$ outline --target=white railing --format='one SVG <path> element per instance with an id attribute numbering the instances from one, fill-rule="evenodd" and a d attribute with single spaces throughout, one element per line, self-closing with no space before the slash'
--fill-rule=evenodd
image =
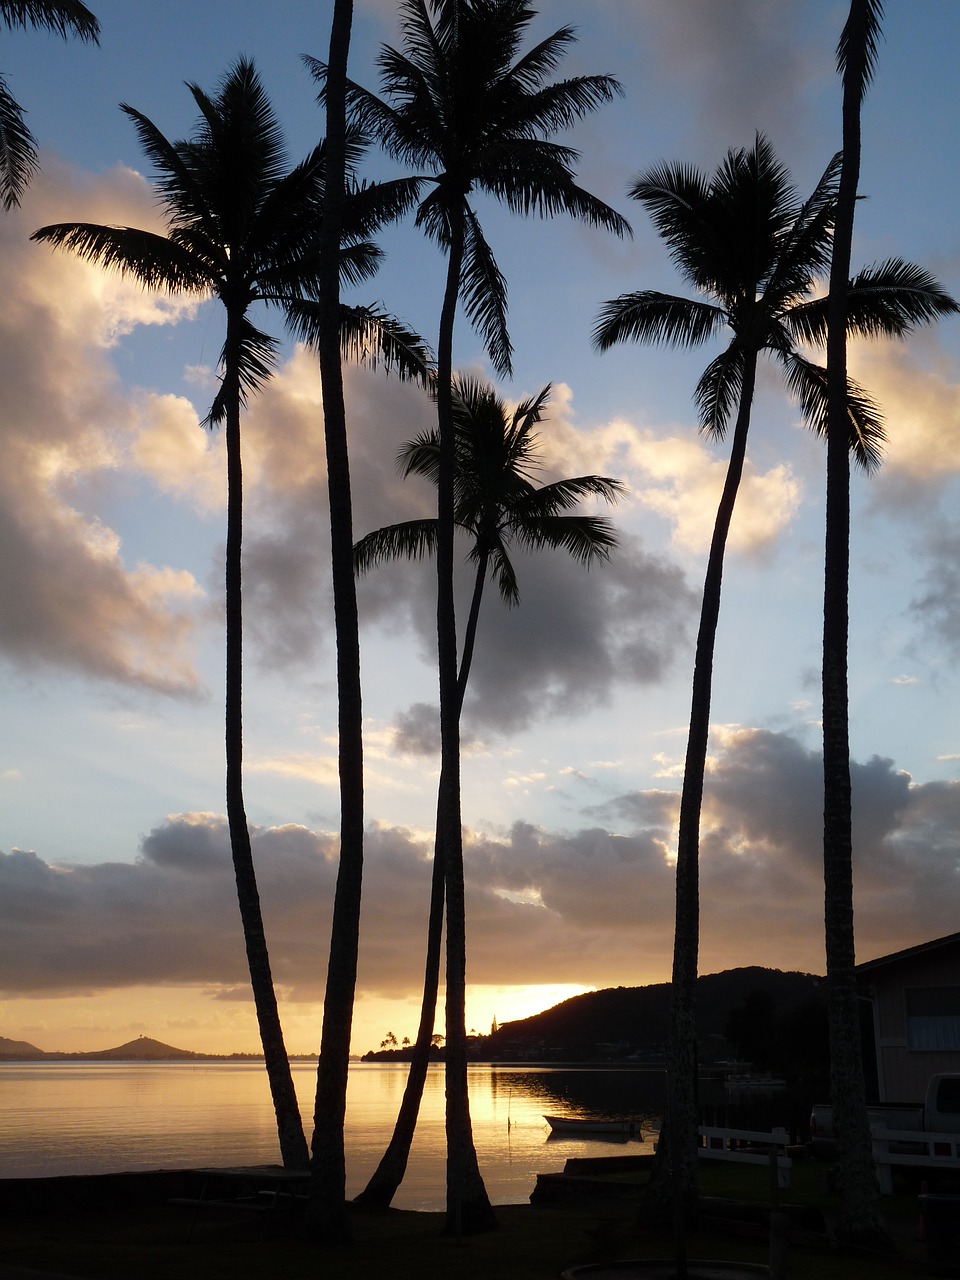
<path id="1" fill-rule="evenodd" d="M 782 1188 L 789 1187 L 792 1160 L 786 1153 L 789 1140 L 786 1129 L 781 1127 L 768 1131 L 755 1131 L 709 1127 L 702 1127 L 698 1130 L 703 1143 L 698 1150 L 699 1158 L 735 1161 L 746 1163 L 769 1164 L 771 1160 L 776 1159 L 778 1185 Z"/>
<path id="2" fill-rule="evenodd" d="M 922 1167 L 932 1170 L 960 1170 L 960 1133 L 937 1133 L 915 1130 L 888 1129 L 882 1124 L 872 1124 L 873 1151 L 881 1194 L 892 1194 L 892 1165 Z"/>

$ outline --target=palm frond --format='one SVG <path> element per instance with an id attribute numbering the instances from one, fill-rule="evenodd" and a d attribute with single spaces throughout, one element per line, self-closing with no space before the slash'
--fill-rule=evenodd
<path id="1" fill-rule="evenodd" d="M 353 546 L 354 570 L 359 574 L 390 560 L 401 559 L 420 559 L 435 553 L 437 534 L 437 521 L 433 519 L 423 519 L 403 522 L 378 529 L 364 536 Z"/>
<path id="2" fill-rule="evenodd" d="M 567 79 L 544 87 L 519 102 L 519 110 L 512 121 L 516 132 L 529 136 L 535 131 L 551 134 L 571 127 L 586 115 L 615 98 L 624 96 L 623 86 L 611 75 L 585 75 Z"/>
<path id="3" fill-rule="evenodd" d="M 726 310 L 713 304 L 652 291 L 640 291 L 621 295 L 605 303 L 593 331 L 593 343 L 601 351 L 607 350 L 616 343 L 629 340 L 644 341 L 691 347 L 700 345 L 720 331 L 728 321 Z"/>
<path id="4" fill-rule="evenodd" d="M 850 282 L 848 292 L 848 327 L 850 332 L 859 336 L 903 335 L 918 324 L 927 323 L 938 317 L 958 313 L 958 304 L 939 284 L 931 273 L 920 267 L 899 259 L 889 259 L 879 264 L 864 268 Z"/>
<path id="5" fill-rule="evenodd" d="M 508 78 L 524 97 L 535 92 L 543 83 L 544 78 L 559 65 L 567 49 L 576 39 L 575 29 L 566 24 L 544 39 L 516 61 L 509 73 Z"/>
<path id="6" fill-rule="evenodd" d="M 220 230 L 199 190 L 195 175 L 185 160 L 191 150 L 184 144 L 178 145 L 169 141 L 150 119 L 128 104 L 122 103 L 120 108 L 134 124 L 140 146 L 155 170 L 154 182 L 161 195 L 165 215 L 172 227 L 192 226 L 200 221 L 211 243 L 216 243 Z"/>
<path id="7" fill-rule="evenodd" d="M 847 325 L 849 334 L 859 337 L 903 337 L 919 324 L 928 323 L 939 317 L 958 313 L 958 304 L 940 285 L 932 274 L 919 266 L 895 258 L 864 269 L 849 282 L 847 298 Z M 784 316 L 784 321 L 798 340 L 822 347 L 826 343 L 828 298 L 824 296 L 793 307 Z"/>
<path id="8" fill-rule="evenodd" d="M 431 350 L 422 337 L 395 317 L 376 306 L 345 306 L 341 308 L 341 342 L 345 355 L 372 368 L 382 365 L 387 372 L 393 372 L 402 380 L 413 379 L 424 385 L 432 385 L 434 374 L 434 362 Z"/>
<path id="9" fill-rule="evenodd" d="M 695 401 L 699 411 L 701 431 L 721 441 L 724 437 L 727 423 L 740 396 L 743 376 L 743 348 L 735 341 L 709 364 L 699 379 L 695 392 Z"/>
<path id="10" fill-rule="evenodd" d="M 764 290 L 776 310 L 795 304 L 795 300 L 809 292 L 812 278 L 818 271 L 828 272 L 830 263 L 835 209 L 842 155 L 839 151 L 832 158 L 810 196 L 801 206 L 782 239 L 773 270 Z"/>
<path id="11" fill-rule="evenodd" d="M 407 177 L 389 181 L 359 184 L 348 191 L 344 216 L 345 228 L 351 236 L 366 237 L 409 213 L 419 200 L 424 181 L 421 177 Z"/>
<path id="12" fill-rule="evenodd" d="M 397 467 L 401 475 L 405 478 L 412 474 L 418 474 L 436 484 L 439 476 L 439 438 L 437 430 L 423 431 L 416 437 L 402 446 L 397 455 Z"/>
<path id="13" fill-rule="evenodd" d="M 520 594 L 516 572 L 503 541 L 498 541 L 489 551 L 489 559 L 490 573 L 498 588 L 501 598 L 508 607 L 514 607 L 520 604 Z M 480 549 L 476 544 L 470 554 L 470 559 L 476 561 L 479 557 Z"/>
<path id="14" fill-rule="evenodd" d="M 72 250 L 82 259 L 134 276 L 144 286 L 173 293 L 213 291 L 214 284 L 204 264 L 174 241 L 158 234 L 134 228 L 81 223 L 50 224 L 31 234 L 31 240 L 50 243 L 55 246 Z"/>
<path id="15" fill-rule="evenodd" d="M 658 233 L 667 244 L 670 257 L 677 268 L 699 288 L 707 290 L 716 274 L 717 253 L 723 251 L 705 214 L 709 207 L 710 185 L 705 175 L 694 166 L 660 162 L 635 178 L 628 189 L 628 196 L 640 202 L 650 217 Z"/>
<path id="16" fill-rule="evenodd" d="M 886 434 L 881 413 L 875 401 L 852 379 L 847 380 L 847 414 L 850 451 L 858 465 L 869 473 L 880 467 Z M 795 352 L 782 352 L 777 355 L 784 366 L 788 388 L 798 401 L 805 419 L 814 432 L 826 440 L 828 395 L 826 369 L 806 359 Z"/>
<path id="17" fill-rule="evenodd" d="M 0 4 L 0 22 L 11 28 L 41 28 L 49 30 L 64 38 L 72 35 L 83 41 L 99 42 L 100 27 L 97 19 L 89 9 L 77 0 L 3 0 Z"/>
<path id="18" fill-rule="evenodd" d="M 413 379 L 426 386 L 431 385 L 433 376 L 433 358 L 428 346 L 421 337 L 398 319 L 377 306 L 361 306 L 341 304 L 341 350 L 345 357 L 374 369 L 381 367 L 395 374 L 402 380 Z M 283 308 L 289 328 L 297 340 L 318 350 L 322 329 L 322 314 L 319 304 L 313 299 L 293 297 L 277 298 Z"/>
<path id="19" fill-rule="evenodd" d="M 230 385 L 225 377 L 203 424 L 209 426 L 218 425 L 225 420 L 231 396 L 237 395 L 241 406 L 245 406 L 249 394 L 259 391 L 273 373 L 280 345 L 277 339 L 254 326 L 245 315 L 239 324 L 239 337 L 236 368 L 237 381 L 235 387 Z M 226 366 L 226 346 L 221 353 L 221 364 Z"/>
<path id="20" fill-rule="evenodd" d="M 586 515 L 545 515 L 528 523 L 518 519 L 511 522 L 511 531 L 519 543 L 529 550 L 535 551 L 548 548 L 566 551 L 577 562 L 587 565 L 594 561 L 609 559 L 610 554 L 619 544 L 619 538 L 613 523 L 605 517 Z"/>
<path id="21" fill-rule="evenodd" d="M 507 289 L 506 282 L 483 235 L 478 219 L 470 206 L 464 206 L 465 230 L 462 281 L 462 297 L 464 309 L 480 336 L 495 368 L 501 376 L 509 376 L 512 370 L 512 346 L 507 327 Z"/>
<path id="22" fill-rule="evenodd" d="M 851 7 L 847 21 L 842 30 L 837 49 L 837 68 L 845 84 L 850 80 L 854 88 L 857 100 L 861 102 L 875 72 L 884 9 L 882 0 L 858 0 Z"/>
<path id="23" fill-rule="evenodd" d="M 633 234 L 629 222 L 608 204 L 579 186 L 572 178 L 571 167 L 578 157 L 576 152 L 539 138 L 500 138 L 484 152 L 482 166 L 478 165 L 475 177 L 476 185 L 506 203 L 511 210 L 524 216 L 534 215 L 545 218 L 565 214 L 590 226 L 607 230 L 622 238 Z"/>
<path id="24" fill-rule="evenodd" d="M 612 478 L 594 475 L 559 480 L 533 489 L 517 504 L 526 520 L 541 515 L 559 515 L 573 508 L 585 497 L 599 498 L 614 504 L 629 491 L 623 482 Z"/>
<path id="25" fill-rule="evenodd" d="M 26 125 L 22 107 L 10 93 L 5 78 L 0 74 L 0 201 L 7 211 L 19 206 L 23 193 L 38 169 L 36 141 Z"/>

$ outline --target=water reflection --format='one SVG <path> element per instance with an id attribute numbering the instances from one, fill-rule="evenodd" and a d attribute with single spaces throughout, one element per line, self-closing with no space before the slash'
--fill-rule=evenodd
<path id="1" fill-rule="evenodd" d="M 0 1063 L 0 1176 L 11 1177 L 269 1162 L 278 1160 L 273 1114 L 264 1070 L 258 1063 Z M 663 1073 L 635 1070 L 477 1067 L 469 1068 L 470 1101 L 476 1144 L 488 1190 L 495 1204 L 526 1201 L 540 1172 L 560 1171 L 570 1155 L 597 1154 L 596 1142 L 579 1135 L 550 1135 L 543 1114 L 635 1118 L 659 1113 L 663 1094 Z M 350 1070 L 347 1115 L 348 1194 L 359 1192 L 376 1165 L 390 1136 L 406 1078 L 404 1065 L 355 1063 Z M 440 1064 L 428 1072 L 421 1115 L 406 1178 L 395 1203 L 405 1208 L 441 1208 L 444 1200 L 444 1072 Z M 294 1063 L 294 1077 L 303 1116 L 312 1118 L 316 1075 L 311 1064 Z M 651 1149 L 649 1131 L 617 1145 L 638 1152 Z"/>

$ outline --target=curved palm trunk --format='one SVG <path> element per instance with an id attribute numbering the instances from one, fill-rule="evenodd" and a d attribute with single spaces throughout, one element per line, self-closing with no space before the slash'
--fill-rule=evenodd
<path id="1" fill-rule="evenodd" d="M 864 82 L 867 0 L 853 0 L 848 20 L 851 52 L 843 84 L 843 157 L 838 194 L 828 306 L 827 374 L 828 378 L 828 425 L 822 689 L 823 708 L 825 943 L 828 990 L 831 1090 L 838 1156 L 838 1178 L 841 1207 L 837 1233 L 851 1241 L 875 1243 L 885 1237 L 866 1106 L 855 969 L 848 685 L 848 608 L 850 505 L 846 386 L 846 338 L 847 290 L 860 163 L 860 103 Z"/>
<path id="2" fill-rule="evenodd" d="M 653 1203 L 664 1203 L 669 1185 L 677 1230 L 678 1264 L 683 1267 L 682 1248 L 685 1219 L 695 1211 L 698 1132 L 697 1057 L 695 1005 L 699 942 L 699 833 L 710 719 L 714 649 L 719 615 L 725 547 L 743 470 L 752 403 L 757 357 L 754 351 L 745 355 L 740 404 L 723 491 L 718 508 L 705 576 L 695 660 L 689 731 L 680 808 L 676 878 L 676 913 L 671 1002 L 671 1021 L 668 1056 L 666 1163 L 661 1162 L 651 1183 Z"/>
<path id="3" fill-rule="evenodd" d="M 345 187 L 345 82 L 352 18 L 352 0 L 335 0 L 326 95 L 327 151 L 322 251 L 320 364 L 330 511 L 332 571 L 337 652 L 341 841 L 325 993 L 312 1148 L 313 1156 L 308 1226 L 326 1239 L 350 1238 L 346 1207 L 344 1133 L 350 1041 L 358 959 L 363 853 L 363 762 L 359 630 L 353 558 L 352 509 L 340 342 L 339 254 Z"/>
<path id="4" fill-rule="evenodd" d="M 391 1140 L 377 1168 L 364 1189 L 355 1199 L 355 1203 L 366 1209 L 384 1210 L 389 1207 L 404 1177 L 417 1122 L 429 1064 L 439 987 L 439 978 L 442 949 L 445 870 L 441 834 L 441 816 L 438 805 L 434 860 L 432 874 L 423 990 L 419 1024 L 403 1096 Z M 477 627 L 488 562 L 488 553 L 483 552 L 478 567 L 466 629 L 458 679 L 458 718 L 461 711 L 473 654 Z"/>
<path id="5" fill-rule="evenodd" d="M 404 1177 L 415 1132 L 429 1064 L 439 988 L 440 963 L 442 951 L 444 900 L 444 865 L 440 835 L 440 815 L 438 806 L 437 829 L 431 885 L 424 978 L 419 1025 L 404 1091 L 391 1139 L 376 1169 L 364 1189 L 355 1199 L 355 1203 L 364 1209 L 377 1211 L 388 1209 Z"/>
<path id="6" fill-rule="evenodd" d="M 438 433 L 440 438 L 437 557 L 438 591 L 437 615 L 441 745 L 441 769 L 439 805 L 447 913 L 446 946 L 446 1054 L 445 1077 L 447 1158 L 447 1231 L 458 1235 L 488 1229 L 497 1224 L 479 1169 L 473 1141 L 468 1099 L 465 1012 L 465 912 L 461 813 L 459 711 L 454 582 L 454 485 L 455 459 L 452 396 L 452 343 L 463 255 L 463 214 L 458 211 L 452 220 L 447 278 L 438 337 L 437 386 Z"/>
<path id="7" fill-rule="evenodd" d="M 228 480 L 228 503 L 226 553 L 226 698 L 225 713 L 226 803 L 231 847 L 243 933 L 265 1064 L 276 1114 L 281 1155 L 285 1168 L 307 1168 L 308 1152 L 280 1022 L 267 949 L 244 802 L 242 782 L 242 587 L 241 564 L 242 528 L 242 478 L 239 381 L 236 355 L 240 317 L 228 312 L 225 377 L 229 390 L 225 430 Z"/>

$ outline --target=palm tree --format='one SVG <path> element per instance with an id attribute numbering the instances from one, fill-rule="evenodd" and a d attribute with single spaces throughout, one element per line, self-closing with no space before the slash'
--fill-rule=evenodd
<path id="1" fill-rule="evenodd" d="M 585 76 L 551 84 L 545 82 L 575 34 L 565 26 L 518 58 L 521 41 L 535 13 L 523 0 L 402 0 L 403 51 L 386 46 L 379 57 L 383 99 L 350 81 L 347 103 L 360 130 L 376 139 L 391 156 L 422 171 L 431 188 L 417 208 L 416 223 L 448 254 L 447 273 L 438 334 L 436 389 L 439 443 L 437 563 L 438 589 L 437 617 L 441 739 L 441 807 L 447 902 L 446 1028 L 447 1229 L 457 1234 L 489 1228 L 496 1222 L 477 1166 L 468 1106 L 465 1012 L 465 940 L 460 799 L 457 643 L 453 588 L 455 503 L 452 361 L 454 323 L 461 296 L 498 372 L 509 373 L 511 349 L 506 323 L 506 284 L 484 235 L 470 196 L 479 189 L 503 201 L 515 212 L 549 215 L 562 212 L 624 235 L 626 220 L 574 183 L 572 169 L 577 153 L 546 139 L 612 98 L 621 88 L 610 76 Z M 323 80 L 327 68 L 314 62 L 314 72 Z"/>
<path id="2" fill-rule="evenodd" d="M 697 347 L 726 327 L 733 333 L 728 346 L 705 369 L 695 391 L 702 431 L 721 439 L 732 415 L 736 413 L 731 452 L 708 557 L 695 658 L 690 721 L 679 822 L 668 1107 L 668 1166 L 661 1166 L 659 1192 L 671 1181 L 676 1213 L 694 1208 L 697 1130 L 695 1001 L 699 924 L 698 866 L 700 817 L 709 726 L 714 645 L 719 613 L 724 549 L 743 469 L 758 358 L 765 350 L 781 363 L 788 385 L 813 428 L 823 434 L 826 423 L 826 372 L 798 351 L 798 343 L 823 344 L 826 336 L 826 299 L 811 296 L 816 279 L 829 266 L 840 159 L 833 158 L 809 199 L 802 203 L 765 138 L 758 136 L 751 150 L 731 150 L 711 179 L 689 166 L 660 164 L 638 178 L 629 192 L 648 209 L 678 268 L 709 300 L 692 299 L 648 291 L 625 294 L 605 304 L 594 333 L 601 350 L 628 338 Z M 945 296 L 926 273 L 896 259 L 862 271 L 850 285 L 848 327 L 859 335 L 900 334 L 942 310 Z M 843 402 L 844 444 L 867 471 L 878 464 L 883 433 L 878 411 L 862 390 L 847 380 Z"/>
<path id="3" fill-rule="evenodd" d="M 470 556 L 475 565 L 474 586 L 464 635 L 457 689 L 459 715 L 468 681 L 485 582 L 492 575 L 507 606 L 520 604 L 519 588 L 508 550 L 513 542 L 531 551 L 549 547 L 563 549 L 584 564 L 607 557 L 618 539 L 604 518 L 570 513 L 583 496 L 596 496 L 612 502 L 624 491 L 619 481 L 599 476 L 585 476 L 536 487 L 531 478 L 537 468 L 535 427 L 541 422 L 550 387 L 520 404 L 511 415 L 492 387 L 471 377 L 454 380 L 455 470 L 455 523 L 472 541 Z M 404 1177 L 429 1063 L 439 981 L 444 893 L 442 835 L 438 815 L 421 1014 L 407 1082 L 390 1145 L 357 1202 L 366 1208 L 386 1209 Z M 437 519 L 420 519 L 384 527 L 365 536 L 355 547 L 355 565 L 361 573 L 387 560 L 432 555 L 437 543 Z M 401 475 L 418 474 L 438 483 L 440 444 L 436 430 L 423 433 L 403 447 L 398 458 Z"/>
<path id="4" fill-rule="evenodd" d="M 143 148 L 154 165 L 169 227 L 167 236 L 134 228 L 71 223 L 43 227 L 32 238 L 75 250 L 81 257 L 132 275 L 147 287 L 218 298 L 226 311 L 226 335 L 221 354 L 222 380 L 207 421 L 225 424 L 228 486 L 226 557 L 226 804 L 241 919 L 265 1061 L 276 1112 L 282 1158 L 288 1167 L 307 1167 L 308 1154 L 282 1034 L 265 939 L 242 788 L 242 610 L 241 587 L 242 492 L 241 417 L 246 398 L 270 377 L 278 341 L 252 324 L 248 313 L 255 302 L 275 303 L 293 311 L 293 321 L 307 333 L 322 328 L 313 299 L 297 300 L 297 294 L 316 285 L 322 246 L 318 238 L 324 186 L 324 148 L 319 146 L 301 163 L 287 171 L 280 128 L 252 63 L 241 59 L 224 78 L 214 99 L 195 85 L 188 86 L 202 114 L 193 139 L 170 143 L 150 120 L 128 105 L 122 108 L 133 121 Z M 370 193 L 364 192 L 341 244 L 338 269 L 350 279 L 364 279 L 376 268 L 377 250 L 363 237 L 377 221 Z M 380 313 L 360 310 L 350 328 L 353 342 L 364 342 Z"/>
<path id="5" fill-rule="evenodd" d="M 372 197 L 376 203 L 375 220 L 387 215 L 391 187 L 397 213 L 416 192 L 416 185 L 401 183 L 349 192 L 347 182 L 352 145 L 346 124 L 346 73 L 352 24 L 352 0 L 335 0 L 330 42 L 329 72 L 324 99 L 326 114 L 326 168 L 315 307 L 307 300 L 295 300 L 287 306 L 288 320 L 318 349 L 324 410 L 324 429 L 330 515 L 332 573 L 337 659 L 341 844 L 333 911 L 315 1103 L 311 1192 L 307 1215 L 309 1228 L 329 1241 L 351 1236 L 346 1212 L 344 1129 L 352 1020 L 357 975 L 363 860 L 363 752 L 359 629 L 352 552 L 353 535 L 351 489 L 342 366 L 345 312 L 340 295 L 339 251 L 345 223 L 356 220 L 357 205 Z M 351 307 L 348 344 L 354 355 L 381 356 L 403 376 L 428 377 L 428 356 L 420 339 L 377 309 Z"/>
<path id="6" fill-rule="evenodd" d="M 352 0 L 335 0 L 331 29 L 329 72 L 325 101 L 327 166 L 321 234 L 321 270 L 318 293 L 320 323 L 319 350 L 330 513 L 332 574 L 337 658 L 338 716 L 338 761 L 341 811 L 341 840 L 324 1005 L 312 1141 L 313 1163 L 308 1221 L 313 1230 L 327 1239 L 350 1238 L 346 1212 L 344 1128 L 351 1033 L 358 959 L 363 857 L 363 760 L 360 656 L 356 588 L 352 564 L 352 504 L 339 328 L 340 282 L 338 263 L 346 197 L 347 143 L 345 86 L 353 12 Z"/>
<path id="7" fill-rule="evenodd" d="M 10 92 L 5 77 L 0 73 L 0 200 L 7 211 L 18 206 L 25 190 L 38 168 L 36 139 L 26 125 L 23 109 Z M 55 2 L 40 0 L 0 0 L 0 22 L 11 28 L 38 27 L 48 29 L 65 38 L 71 33 L 83 41 L 99 42 L 99 23 L 90 10 L 77 0 L 62 0 Z"/>
<path id="8" fill-rule="evenodd" d="M 855 973 L 848 687 L 847 683 L 850 493 L 849 465 L 843 438 L 843 388 L 846 377 L 846 342 L 851 294 L 848 287 L 854 218 L 860 167 L 860 115 L 863 98 L 874 73 L 883 7 L 880 0 L 853 0 L 836 52 L 843 85 L 842 106 L 843 157 L 837 201 L 826 332 L 828 405 L 824 615 L 822 688 L 823 710 L 825 935 L 830 1045 L 831 1092 L 837 1129 L 839 1210 L 838 1235 L 850 1242 L 876 1244 L 888 1235 L 882 1218 L 866 1104 L 861 1052 L 859 1010 Z M 958 310 L 953 301 L 941 295 L 936 315 Z"/>

